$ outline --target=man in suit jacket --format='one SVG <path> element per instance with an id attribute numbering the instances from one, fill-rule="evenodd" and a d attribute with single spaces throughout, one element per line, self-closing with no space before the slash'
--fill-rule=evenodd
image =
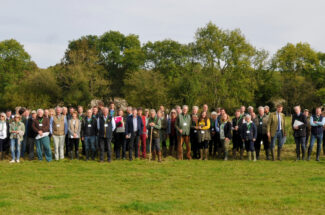
<path id="1" fill-rule="evenodd" d="M 279 104 L 275 113 L 270 114 L 268 121 L 267 128 L 267 134 L 270 141 L 271 139 L 271 143 L 270 145 L 272 160 L 274 160 L 274 153 L 275 143 L 277 139 L 278 141 L 278 155 L 277 153 L 278 160 L 281 160 L 281 156 L 282 142 L 283 137 L 286 136 L 285 127 L 285 115 L 282 113 L 283 107 L 281 104 Z"/>
<path id="2" fill-rule="evenodd" d="M 139 138 L 142 133 L 143 129 L 143 123 L 141 117 L 137 115 L 137 109 L 135 108 L 132 109 L 132 114 L 127 117 L 125 128 L 126 138 L 130 140 L 128 141 L 129 145 L 129 159 L 131 162 L 132 158 L 132 152 L 134 148 L 135 154 L 135 158 L 138 158 L 139 154 L 138 153 L 139 148 L 138 150 L 139 144 L 138 146 L 139 140 Z"/>

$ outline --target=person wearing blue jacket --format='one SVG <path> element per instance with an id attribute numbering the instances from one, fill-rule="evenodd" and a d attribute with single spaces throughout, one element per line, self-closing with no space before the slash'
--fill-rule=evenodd
<path id="1" fill-rule="evenodd" d="M 132 110 L 132 114 L 128 116 L 126 121 L 125 130 L 126 138 L 129 139 L 129 160 L 132 161 L 132 152 L 134 148 L 135 154 L 135 158 L 138 158 L 139 156 L 138 151 L 139 153 L 139 144 L 138 146 L 140 136 L 142 133 L 143 129 L 143 125 L 141 117 L 137 115 L 137 108 L 133 108 Z"/>
<path id="2" fill-rule="evenodd" d="M 255 162 L 256 160 L 256 156 L 255 152 L 254 143 L 256 141 L 257 135 L 257 128 L 251 119 L 251 116 L 247 114 L 245 117 L 245 119 L 246 123 L 242 124 L 240 131 L 241 131 L 241 136 L 242 140 L 245 144 L 245 147 L 248 154 L 248 160 L 251 160 L 253 154 L 254 160 Z"/>
<path id="3" fill-rule="evenodd" d="M 320 151 L 321 151 L 321 147 L 323 136 L 323 127 L 325 123 L 325 116 L 324 118 L 321 114 L 321 109 L 319 106 L 317 109 L 316 107 L 315 115 L 314 115 L 310 117 L 311 133 L 310 144 L 308 150 L 308 156 L 307 160 L 310 160 L 310 158 L 313 148 L 316 138 L 317 140 L 317 146 L 316 157 L 316 161 L 319 161 Z"/>

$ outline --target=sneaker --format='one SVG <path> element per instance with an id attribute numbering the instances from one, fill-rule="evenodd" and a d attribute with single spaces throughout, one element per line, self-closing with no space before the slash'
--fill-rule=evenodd
<path id="1" fill-rule="evenodd" d="M 18 163 L 20 163 L 20 161 L 18 160 L 15 161 Z"/>
<path id="2" fill-rule="evenodd" d="M 15 160 L 11 160 L 10 163 L 15 163 Z"/>

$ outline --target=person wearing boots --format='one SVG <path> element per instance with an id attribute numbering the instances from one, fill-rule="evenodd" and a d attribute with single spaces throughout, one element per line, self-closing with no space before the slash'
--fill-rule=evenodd
<path id="1" fill-rule="evenodd" d="M 155 160 L 156 152 L 158 156 L 158 162 L 162 162 L 161 158 L 160 141 L 160 137 L 161 121 L 159 117 L 157 115 L 155 110 L 151 108 L 150 112 L 150 116 L 148 120 L 148 137 L 150 141 L 151 139 L 151 147 L 152 159 Z"/>
<path id="2" fill-rule="evenodd" d="M 235 116 L 232 120 L 233 139 L 233 147 L 232 152 L 234 160 L 235 159 L 237 158 L 236 155 L 237 152 L 240 151 L 240 159 L 243 159 L 243 153 L 244 151 L 242 139 L 240 135 L 240 129 L 243 123 L 244 119 L 244 114 L 241 114 L 242 109 L 237 109 L 235 113 Z"/>
<path id="3" fill-rule="evenodd" d="M 183 104 L 182 113 L 178 115 L 176 122 L 176 126 L 178 137 L 178 149 L 177 147 L 178 158 L 179 160 L 183 160 L 183 144 L 185 141 L 186 147 L 186 155 L 187 159 L 191 160 L 192 159 L 191 155 L 190 138 L 189 140 L 191 121 L 191 117 L 188 113 L 188 106 Z"/>
<path id="4" fill-rule="evenodd" d="M 143 130 L 143 125 L 141 117 L 137 115 L 137 108 L 132 108 L 132 113 L 129 117 L 128 115 L 126 122 L 125 127 L 126 138 L 129 139 L 129 160 L 131 161 L 133 160 L 132 153 L 134 149 L 136 160 L 139 156 L 138 153 L 139 151 L 138 146 L 139 148 L 139 143 L 140 135 L 142 134 Z"/>
<path id="5" fill-rule="evenodd" d="M 231 133 L 232 127 L 229 117 L 227 114 L 223 114 L 220 119 L 219 128 L 218 128 L 220 135 L 220 143 L 221 143 L 224 154 L 224 159 L 225 161 L 228 160 L 228 153 L 230 141 L 232 137 Z"/>
<path id="6" fill-rule="evenodd" d="M 148 136 L 147 131 L 147 126 L 146 128 L 147 123 L 146 122 L 147 120 L 145 115 L 143 115 L 143 110 L 140 106 L 138 109 L 138 116 L 140 116 L 142 121 L 143 127 L 143 128 L 142 132 L 140 136 L 141 143 L 141 147 L 140 148 L 139 146 L 139 156 L 141 153 L 141 156 L 144 160 L 146 157 L 146 145 Z M 141 148 L 141 150 L 140 149 Z"/>
<path id="7" fill-rule="evenodd" d="M 211 114 L 211 118 L 210 122 L 211 124 L 210 128 L 211 140 L 209 142 L 209 155 L 213 157 L 214 159 L 216 156 L 216 155 L 218 144 L 218 137 L 219 133 L 220 132 L 216 131 L 216 127 L 218 127 L 219 126 L 215 124 L 218 124 L 217 115 L 218 117 L 217 112 L 213 111 Z"/>
<path id="8" fill-rule="evenodd" d="M 200 160 L 208 160 L 208 149 L 210 139 L 211 141 L 210 126 L 210 120 L 207 116 L 207 112 L 203 111 L 200 116 L 199 121 L 198 119 L 198 124 L 196 128 L 198 131 L 198 139 L 200 151 Z M 204 153 L 204 157 L 203 159 L 203 155 Z"/>
<path id="9" fill-rule="evenodd" d="M 99 117 L 97 121 L 97 125 L 99 136 L 100 157 L 100 162 L 104 162 L 105 145 L 107 148 L 107 158 L 108 162 L 111 162 L 112 153 L 111 146 L 112 136 L 114 131 L 116 127 L 115 121 L 109 113 L 109 111 L 107 107 L 103 107 L 102 109 L 102 113 Z"/>
<path id="10" fill-rule="evenodd" d="M 292 123 L 291 123 L 294 133 L 293 133 L 296 145 L 296 150 L 297 160 L 300 160 L 300 150 L 301 148 L 302 156 L 302 160 L 306 159 L 305 158 L 305 145 L 306 135 L 307 119 L 305 115 L 301 113 L 301 108 L 299 105 L 294 107 L 295 114 L 292 117 Z"/>
<path id="11" fill-rule="evenodd" d="M 245 121 L 247 122 L 243 124 L 241 128 L 241 136 L 242 140 L 245 144 L 245 148 L 247 152 L 248 156 L 248 160 L 251 160 L 252 156 L 254 159 L 255 162 L 256 160 L 256 155 L 254 145 L 255 140 L 256 142 L 257 134 L 257 130 L 256 125 L 252 122 L 251 117 L 252 116 L 248 114 L 245 117 Z"/>
<path id="12" fill-rule="evenodd" d="M 261 142 L 263 142 L 264 148 L 266 155 L 266 160 L 269 160 L 269 152 L 270 154 L 269 147 L 269 143 L 267 133 L 267 125 L 268 117 L 264 112 L 264 107 L 260 106 L 258 109 L 258 115 L 253 121 L 255 125 L 257 128 L 257 137 L 255 143 L 254 141 L 254 146 L 256 155 L 256 159 L 259 160 L 260 149 L 261 147 Z"/>
<path id="13" fill-rule="evenodd" d="M 75 148 L 75 155 L 76 159 L 79 159 L 79 144 L 81 127 L 81 123 L 78 117 L 78 113 L 79 112 L 75 111 L 72 114 L 72 118 L 69 120 L 68 124 L 69 124 L 68 128 L 69 140 L 69 148 L 70 158 L 73 159 L 73 148 Z"/>
<path id="14" fill-rule="evenodd" d="M 277 159 L 281 161 L 281 157 L 282 141 L 283 137 L 286 136 L 285 125 L 285 116 L 282 112 L 284 107 L 280 104 L 278 104 L 277 107 L 276 112 L 270 114 L 267 126 L 267 134 L 270 142 L 270 146 L 272 159 L 274 162 L 275 158 L 275 154 L 274 152 L 275 146 L 275 142 L 278 141 L 278 150 Z"/>
<path id="15" fill-rule="evenodd" d="M 167 116 L 164 111 L 164 106 L 160 106 L 160 110 L 156 113 L 159 115 L 161 122 L 161 127 L 160 131 L 162 146 L 163 157 L 166 158 L 167 156 L 167 143 L 166 145 L 167 137 L 167 132 L 168 120 Z"/>
<path id="16" fill-rule="evenodd" d="M 6 142 L 8 137 L 9 137 L 9 124 L 6 120 L 6 115 L 5 113 L 1 113 L 0 116 L 0 160 L 3 160 L 4 156 L 4 146 Z"/>
<path id="17" fill-rule="evenodd" d="M 198 124 L 198 117 L 199 119 L 198 112 L 198 106 L 193 106 L 192 109 L 191 120 L 190 137 L 191 146 L 193 153 L 193 158 L 195 159 L 199 159 L 200 157 L 199 151 L 198 136 L 198 132 L 197 128 Z"/>
<path id="18" fill-rule="evenodd" d="M 168 127 L 167 131 L 169 138 L 169 152 L 170 156 L 172 156 L 175 154 L 173 153 L 177 151 L 177 133 L 175 125 L 177 116 L 176 110 L 172 108 L 170 117 L 168 119 Z"/>
<path id="19" fill-rule="evenodd" d="M 64 153 L 65 137 L 66 133 L 67 135 L 68 126 L 66 118 L 62 115 L 61 107 L 57 106 L 55 110 L 56 113 L 57 114 L 50 118 L 50 132 L 53 136 L 54 148 L 54 154 L 55 160 L 63 159 L 64 157 Z"/>
<path id="20" fill-rule="evenodd" d="M 87 116 L 83 119 L 81 129 L 81 137 L 85 144 L 85 148 L 86 160 L 87 162 L 89 160 L 90 154 L 93 161 L 95 158 L 96 149 L 95 146 L 96 136 L 98 131 L 97 130 L 97 123 L 96 119 L 92 116 L 92 109 L 88 109 L 90 110 L 87 110 Z"/>
<path id="21" fill-rule="evenodd" d="M 307 160 L 310 160 L 310 158 L 313 148 L 313 146 L 315 142 L 316 139 L 317 141 L 317 146 L 316 157 L 316 161 L 319 161 L 320 151 L 321 151 L 321 147 L 323 136 L 323 127 L 325 123 L 325 116 L 324 118 L 321 114 L 321 108 L 319 107 L 315 109 L 315 114 L 310 117 L 311 130 L 311 134 L 310 143 L 308 150 L 308 156 Z"/>

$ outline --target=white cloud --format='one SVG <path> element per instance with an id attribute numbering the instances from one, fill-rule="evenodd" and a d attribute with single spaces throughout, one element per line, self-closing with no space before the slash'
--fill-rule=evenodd
<path id="1" fill-rule="evenodd" d="M 54 1 L 38 0 L 23 1 L 15 0 L 0 0 L 0 40 L 14 38 L 23 44 L 36 62 L 41 67 L 46 67 L 58 63 L 63 56 L 69 40 L 76 39 L 84 35 L 91 34 L 99 35 L 108 30 L 118 30 L 125 34 L 131 33 L 138 34 L 142 42 L 160 40 L 167 38 L 173 39 L 184 43 L 192 41 L 197 28 L 204 26 L 209 20 L 224 29 L 240 28 L 247 38 L 255 47 L 267 49 L 273 53 L 288 42 L 295 43 L 301 41 L 310 43 L 313 48 L 320 51 L 325 51 L 325 27 L 325 15 L 323 11 L 325 7 L 325 2 L 321 0 L 312 0 L 308 1 L 302 0 L 245 0 L 199 0 L 124 0 L 120 1 L 108 0 L 58 0 Z"/>

